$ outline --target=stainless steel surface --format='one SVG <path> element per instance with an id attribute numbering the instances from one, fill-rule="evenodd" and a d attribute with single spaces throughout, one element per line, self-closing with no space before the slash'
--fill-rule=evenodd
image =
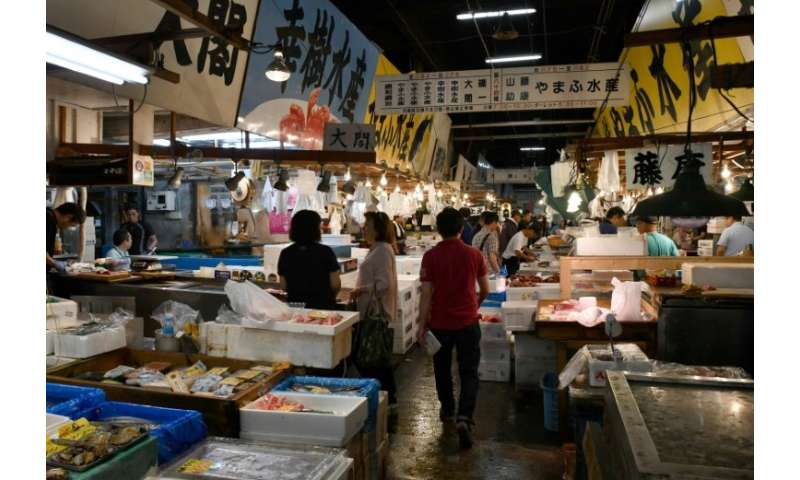
<path id="1" fill-rule="evenodd" d="M 720 388 L 754 389 L 754 381 L 749 379 L 737 379 L 713 377 L 667 375 L 655 373 L 635 372 L 622 371 L 629 383 L 634 382 L 648 382 L 652 384 L 660 383 L 671 384 L 681 384 L 695 386 L 706 386 Z"/>
<path id="2" fill-rule="evenodd" d="M 615 455 L 615 467 L 622 478 L 648 479 L 675 478 L 699 478 L 748 479 L 753 477 L 753 409 L 754 405 L 752 383 L 736 385 L 728 381 L 716 381 L 704 378 L 701 383 L 676 383 L 643 375 L 627 376 L 622 372 L 609 372 L 606 396 L 606 436 Z"/>

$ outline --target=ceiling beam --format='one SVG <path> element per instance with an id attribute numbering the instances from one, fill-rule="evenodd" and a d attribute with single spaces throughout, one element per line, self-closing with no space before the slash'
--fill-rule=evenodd
<path id="1" fill-rule="evenodd" d="M 675 145 L 686 144 L 686 134 L 656 134 L 658 135 L 623 137 L 617 137 L 578 139 L 573 142 L 578 148 L 582 148 L 584 153 L 608 150 L 622 150 L 630 148 L 639 148 L 649 145 Z M 692 133 L 692 143 L 698 143 L 737 141 L 752 141 L 754 137 L 754 131 L 706 132 Z M 738 147 L 743 146 L 739 143 Z"/>
<path id="2" fill-rule="evenodd" d="M 746 62 L 748 63 L 713 65 L 710 70 L 710 79 L 711 87 L 716 89 L 747 88 L 754 88 L 754 62 Z"/>
<path id="3" fill-rule="evenodd" d="M 637 47 L 668 43 L 680 43 L 685 41 L 750 36 L 754 35 L 754 15 L 745 15 L 732 17 L 718 17 L 707 23 L 684 28 L 675 28 L 636 32 L 626 34 L 624 40 L 624 47 Z"/>
<path id="4" fill-rule="evenodd" d="M 509 134 L 497 135 L 484 135 L 464 136 L 454 137 L 452 141 L 479 141 L 510 140 L 520 139 L 541 138 L 553 138 L 576 137 L 582 137 L 587 134 L 584 132 L 548 132 L 544 133 Z"/>
<path id="5" fill-rule="evenodd" d="M 93 43 L 104 46 L 127 45 L 141 43 L 145 42 L 155 44 L 160 44 L 164 42 L 176 40 L 184 40 L 196 38 L 202 38 L 209 35 L 203 28 L 193 28 L 191 29 L 185 29 L 178 31 L 169 31 L 141 33 L 100 38 L 91 40 Z"/>
<path id="6" fill-rule="evenodd" d="M 567 125 L 590 124 L 594 123 L 594 119 L 582 119 L 574 120 L 570 119 L 568 120 L 533 120 L 515 121 L 495 122 L 461 125 L 454 125 L 450 127 L 453 129 L 493 128 L 515 127 L 522 126 L 535 126 L 558 125 Z"/>
<path id="7" fill-rule="evenodd" d="M 204 30 L 209 34 L 223 40 L 240 49 L 248 52 L 250 48 L 250 42 L 246 39 L 242 37 L 240 32 L 234 32 L 229 26 L 221 27 L 210 19 L 209 17 L 192 8 L 181 0 L 149 0 L 183 19 Z M 240 28 L 244 26 L 236 26 Z"/>

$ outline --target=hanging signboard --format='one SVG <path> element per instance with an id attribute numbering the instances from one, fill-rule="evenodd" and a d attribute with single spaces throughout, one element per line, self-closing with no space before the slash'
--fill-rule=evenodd
<path id="1" fill-rule="evenodd" d="M 417 113 L 432 112 L 463 113 L 470 112 L 599 107 L 608 96 L 607 105 L 614 106 L 627 105 L 629 101 L 628 74 L 626 66 L 620 69 L 618 63 L 590 63 L 586 64 L 542 66 L 424 73 L 376 77 L 377 96 L 376 113 L 381 114 Z"/>
<path id="2" fill-rule="evenodd" d="M 628 189 L 645 189 L 649 187 L 669 189 L 674 185 L 675 181 L 683 166 L 688 159 L 685 154 L 683 145 L 668 145 L 666 146 L 625 150 L 626 180 Z M 701 163 L 700 171 L 707 185 L 712 184 L 712 170 L 713 156 L 712 143 L 692 144 L 691 149 Z"/>
<path id="3" fill-rule="evenodd" d="M 375 141 L 376 133 L 375 126 L 370 124 L 325 123 L 323 150 L 336 151 L 371 152 L 375 150 Z"/>
<path id="4" fill-rule="evenodd" d="M 274 60 L 271 53 L 250 56 L 240 102 L 236 127 L 300 146 L 305 149 L 322 150 L 324 125 L 329 122 L 352 123 L 362 121 L 366 112 L 371 83 L 378 60 L 379 50 L 328 0 L 270 0 L 261 3 L 252 40 L 270 50 L 279 45 L 291 75 L 287 81 L 277 82 L 265 78 L 266 67 Z"/>
<path id="5" fill-rule="evenodd" d="M 93 81 L 90 85 L 122 97 L 135 99 L 137 105 L 142 102 L 223 126 L 234 126 L 238 102 L 249 54 L 211 35 L 203 38 L 177 39 L 156 44 L 157 51 L 163 58 L 164 68 L 181 76 L 177 84 L 152 75 L 146 88 L 140 85 L 130 84 L 115 86 L 107 82 Z M 48 24 L 89 40 L 148 33 L 165 35 L 197 27 L 154 2 L 133 0 L 47 0 L 46 5 L 46 20 Z M 190 3 L 219 27 L 241 25 L 243 38 L 250 39 L 260 0 L 195 0 Z"/>

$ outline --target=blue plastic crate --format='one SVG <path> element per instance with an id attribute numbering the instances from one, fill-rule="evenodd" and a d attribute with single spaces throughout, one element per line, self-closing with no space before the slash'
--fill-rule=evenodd
<path id="1" fill-rule="evenodd" d="M 118 402 L 105 402 L 77 413 L 71 418 L 76 419 L 84 417 L 91 421 L 100 421 L 115 417 L 135 417 L 159 425 L 149 433 L 158 439 L 158 454 L 159 464 L 166 464 L 184 452 L 207 436 L 207 428 L 200 413 L 196 411 L 158 407 Z"/>
<path id="2" fill-rule="evenodd" d="M 493 308 L 500 309 L 502 304 L 502 302 L 498 302 L 487 300 L 486 300 L 479 306 L 482 308 Z"/>
<path id="3" fill-rule="evenodd" d="M 492 292 L 487 296 L 486 301 L 497 302 L 505 302 L 507 297 L 505 290 L 504 292 Z"/>
<path id="4" fill-rule="evenodd" d="M 95 388 L 82 387 L 52 383 L 46 383 L 46 403 L 47 407 L 46 411 L 49 413 L 71 417 L 78 412 L 106 401 L 106 396 L 103 390 Z"/>
<path id="5" fill-rule="evenodd" d="M 359 390 L 338 393 L 338 392 L 332 394 L 337 395 L 345 395 L 362 396 L 367 398 L 368 406 L 368 417 L 365 426 L 365 431 L 370 432 L 375 429 L 379 400 L 380 384 L 377 380 L 373 379 L 341 378 L 325 377 L 303 376 L 290 376 L 281 382 L 272 389 L 273 392 L 291 391 L 294 385 L 314 385 L 324 387 L 355 387 Z"/>

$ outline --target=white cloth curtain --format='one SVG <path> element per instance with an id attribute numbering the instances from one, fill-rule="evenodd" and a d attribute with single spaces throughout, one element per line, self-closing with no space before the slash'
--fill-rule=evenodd
<path id="1" fill-rule="evenodd" d="M 564 196 L 564 190 L 570 183 L 573 166 L 572 162 L 558 162 L 550 165 L 551 175 L 551 183 L 554 197 L 560 197 Z"/>
<path id="2" fill-rule="evenodd" d="M 620 189 L 619 162 L 617 151 L 606 151 L 600 165 L 598 175 L 597 188 L 606 192 L 618 192 Z"/>

